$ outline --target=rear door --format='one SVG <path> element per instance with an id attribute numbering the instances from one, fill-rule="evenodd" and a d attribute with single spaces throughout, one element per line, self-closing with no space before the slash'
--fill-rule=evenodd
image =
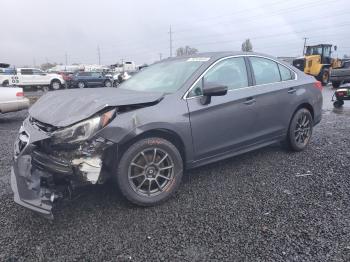
<path id="1" fill-rule="evenodd" d="M 230 57 L 222 60 L 213 65 L 197 82 L 189 92 L 187 100 L 189 111 L 195 155 L 196 160 L 198 160 L 217 155 L 224 154 L 232 150 L 238 150 L 254 142 L 256 136 L 252 131 L 257 119 L 257 114 L 253 98 L 249 88 L 250 80 L 246 61 L 244 57 Z M 222 85 L 228 86 L 229 90 L 227 94 L 223 96 L 212 97 L 210 103 L 206 105 L 201 104 L 202 92 L 202 82 L 210 82 Z"/>
<path id="2" fill-rule="evenodd" d="M 20 69 L 21 73 L 20 71 L 19 80 L 20 85 L 36 85 L 32 82 L 34 82 L 33 74 L 33 70 L 31 69 Z"/>
<path id="3" fill-rule="evenodd" d="M 254 86 L 252 88 L 254 90 L 257 108 L 260 108 L 257 112 L 257 121 L 255 127 L 255 131 L 258 135 L 259 141 L 268 141 L 282 136 L 288 128 L 291 111 L 293 111 L 297 98 L 296 94 L 297 90 L 294 72 L 285 66 L 275 61 L 268 58 L 255 56 L 250 56 L 249 59 L 254 82 Z"/>

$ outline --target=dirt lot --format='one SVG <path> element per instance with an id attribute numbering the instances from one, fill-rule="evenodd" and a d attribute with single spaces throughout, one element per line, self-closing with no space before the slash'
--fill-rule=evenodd
<path id="1" fill-rule="evenodd" d="M 331 92 L 328 88 L 324 91 L 325 102 L 323 120 L 315 129 L 311 145 L 306 151 L 299 153 L 288 153 L 277 145 L 246 154 L 187 172 L 180 190 L 172 200 L 160 206 L 149 208 L 138 208 L 127 203 L 114 188 L 113 184 L 86 188 L 80 197 L 70 202 L 63 202 L 57 207 L 54 221 L 50 222 L 18 206 L 13 202 L 9 182 L 13 139 L 27 112 L 16 113 L 0 116 L 0 261 L 65 261 L 70 260 L 93 261 L 201 261 L 205 260 L 250 261 L 350 261 L 350 100 L 342 110 L 333 110 L 330 100 Z"/>

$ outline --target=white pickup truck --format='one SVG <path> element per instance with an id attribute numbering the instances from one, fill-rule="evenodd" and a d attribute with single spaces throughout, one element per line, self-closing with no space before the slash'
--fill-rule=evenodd
<path id="1" fill-rule="evenodd" d="M 23 90 L 22 88 L 4 87 L 0 87 L 0 114 L 10 112 L 18 111 L 23 109 L 27 109 L 29 106 L 29 101 L 28 99 L 24 97 Z"/>
<path id="2" fill-rule="evenodd" d="M 7 80 L 9 85 L 22 87 L 27 88 L 34 86 L 42 87 L 44 90 L 49 88 L 53 90 L 58 90 L 66 83 L 61 75 L 53 73 L 46 73 L 39 69 L 33 68 L 17 68 L 16 73 L 12 75 L 2 76 L 3 79 L 1 79 L 3 82 Z"/>

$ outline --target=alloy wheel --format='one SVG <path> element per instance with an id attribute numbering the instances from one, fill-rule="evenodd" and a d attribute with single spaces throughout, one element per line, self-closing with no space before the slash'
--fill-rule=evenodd
<path id="1" fill-rule="evenodd" d="M 296 143 L 300 144 L 301 145 L 306 145 L 310 139 L 311 135 L 311 122 L 307 114 L 303 113 L 305 114 L 301 114 L 297 121 L 296 126 L 294 132 L 295 139 Z"/>
<path id="2" fill-rule="evenodd" d="M 135 156 L 131 162 L 128 169 L 128 180 L 131 187 L 138 195 L 151 197 L 156 196 L 167 190 L 167 189 L 172 183 L 174 179 L 174 163 L 170 155 L 162 149 L 154 147 L 155 148 L 148 148 L 142 151 Z"/>

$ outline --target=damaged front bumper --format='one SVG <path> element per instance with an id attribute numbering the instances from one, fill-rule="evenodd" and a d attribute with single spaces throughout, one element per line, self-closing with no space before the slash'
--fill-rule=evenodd
<path id="1" fill-rule="evenodd" d="M 20 205 L 38 213 L 47 218 L 53 219 L 52 210 L 54 201 L 59 198 L 70 197 L 73 189 L 82 185 L 101 183 L 105 180 L 106 176 L 103 171 L 104 167 L 103 161 L 107 148 L 113 144 L 102 138 L 96 138 L 78 145 L 66 147 L 52 148 L 50 144 L 50 134 L 26 119 L 21 128 L 17 139 L 15 143 L 15 154 L 13 166 L 11 172 L 11 185 L 14 195 L 14 201 Z"/>

